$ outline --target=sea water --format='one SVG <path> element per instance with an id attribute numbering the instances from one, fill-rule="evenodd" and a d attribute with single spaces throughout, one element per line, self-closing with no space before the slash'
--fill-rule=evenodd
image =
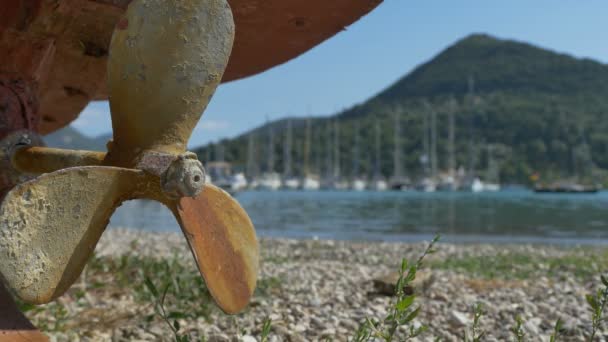
<path id="1" fill-rule="evenodd" d="M 539 194 L 525 190 L 515 190 L 486 193 L 446 192 L 425 193 L 417 192 L 284 191 L 249 191 L 238 193 L 235 197 L 250 215 L 259 236 L 355 240 L 410 241 L 430 240 L 436 233 L 442 234 L 442 241 L 461 242 L 589 244 L 608 244 L 608 191 L 594 194 Z M 157 202 L 140 200 L 125 202 L 112 216 L 110 226 L 157 231 L 179 231 L 178 225 L 170 211 Z"/>

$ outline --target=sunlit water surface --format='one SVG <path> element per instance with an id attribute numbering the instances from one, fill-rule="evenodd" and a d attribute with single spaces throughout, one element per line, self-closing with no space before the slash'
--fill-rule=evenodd
<path id="1" fill-rule="evenodd" d="M 608 192 L 593 194 L 536 194 L 530 191 L 515 190 L 490 193 L 439 192 L 435 193 L 401 192 L 276 191 L 250 191 L 237 194 L 236 198 L 249 214 L 259 236 L 360 240 L 411 241 L 428 240 L 436 233 L 442 233 L 442 241 L 463 242 L 539 242 L 566 244 L 608 244 Z M 170 211 L 157 202 L 149 201 L 130 201 L 123 204 L 113 215 L 110 223 L 111 227 L 126 227 L 151 231 L 180 231 L 178 226 Z"/>

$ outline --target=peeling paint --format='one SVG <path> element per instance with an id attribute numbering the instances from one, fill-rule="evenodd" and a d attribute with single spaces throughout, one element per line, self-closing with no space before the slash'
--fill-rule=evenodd
<path id="1" fill-rule="evenodd" d="M 111 55 L 108 61 L 108 81 L 111 100 L 110 104 L 115 134 L 114 144 L 122 151 L 131 150 L 135 147 L 169 153 L 183 153 L 192 132 L 208 103 L 209 95 L 213 94 L 221 79 L 228 62 L 234 38 L 234 25 L 232 15 L 224 0 L 180 0 L 176 1 L 133 1 L 125 13 L 130 23 L 126 29 L 115 31 L 110 45 Z M 118 164 L 127 168 L 133 165 Z"/>
<path id="2" fill-rule="evenodd" d="M 105 167 L 80 167 L 71 168 L 40 176 L 34 180 L 19 185 L 8 193 L 0 208 L 0 255 L 7 256 L 0 259 L 0 273 L 8 286 L 24 301 L 39 304 L 48 302 L 63 293 L 79 275 L 104 229 L 115 207 L 133 192 L 142 171 Z"/>

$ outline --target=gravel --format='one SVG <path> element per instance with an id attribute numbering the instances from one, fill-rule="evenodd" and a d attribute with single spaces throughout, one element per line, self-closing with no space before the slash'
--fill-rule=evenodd
<path id="1" fill-rule="evenodd" d="M 253 341 L 259 338 L 264 319 L 268 316 L 273 322 L 269 341 L 314 341 L 329 338 L 335 341 L 347 341 L 366 318 L 380 318 L 385 317 L 393 299 L 376 291 L 374 280 L 385 278 L 397 269 L 402 259 L 415 260 L 426 247 L 425 243 L 356 242 L 317 240 L 261 239 L 262 261 L 259 282 L 263 288 L 254 298 L 245 312 L 235 316 L 225 316 L 216 309 L 208 319 L 180 320 L 182 330 L 198 340 L 202 335 L 209 341 Z M 465 331 L 469 331 L 473 320 L 473 306 L 480 303 L 485 311 L 479 327 L 485 332 L 484 341 L 510 341 L 515 338 L 511 331 L 517 315 L 522 318 L 527 341 L 547 341 L 558 317 L 564 322 L 564 333 L 560 341 L 584 341 L 591 328 L 591 319 L 584 295 L 595 291 L 598 285 L 595 279 L 582 279 L 566 274 L 555 278 L 534 275 L 527 279 L 487 279 L 448 269 L 431 268 L 415 286 L 416 302 L 423 309 L 414 322 L 415 326 L 428 325 L 429 329 L 416 341 L 434 341 L 436 337 L 444 341 L 462 341 Z M 153 312 L 153 306 L 136 302 L 128 287 L 121 292 L 102 298 L 91 296 L 72 301 L 70 293 L 58 300 L 69 313 L 72 321 L 78 316 L 81 322 L 88 320 L 91 324 L 80 323 L 63 330 L 47 330 L 53 340 L 140 341 L 174 339 L 171 331 L 160 319 L 146 325 L 143 317 Z M 97 256 L 116 258 L 123 254 L 133 253 L 154 258 L 162 258 L 177 254 L 184 256 L 184 263 L 191 259 L 183 236 L 171 233 L 149 233 L 125 229 L 111 229 L 105 233 L 96 250 Z M 556 257 L 579 252 L 578 248 L 532 245 L 447 244 L 439 243 L 436 253 L 429 256 L 425 264 L 472 255 L 493 256 L 508 251 L 546 257 Z M 35 314 L 35 322 L 52 319 L 44 309 Z M 606 340 L 608 333 L 599 332 L 599 340 Z"/>

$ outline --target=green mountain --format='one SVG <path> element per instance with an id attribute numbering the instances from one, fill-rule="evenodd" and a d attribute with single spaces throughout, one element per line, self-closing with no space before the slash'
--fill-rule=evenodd
<path id="1" fill-rule="evenodd" d="M 445 170 L 448 166 L 448 113 L 452 112 L 454 116 L 456 166 L 474 170 L 482 177 L 489 173 L 498 174 L 502 182 L 528 183 L 533 175 L 539 175 L 541 180 L 574 177 L 588 181 L 606 181 L 608 172 L 608 65 L 547 50 L 526 43 L 499 39 L 487 35 L 475 34 L 462 39 L 365 102 L 329 117 L 311 118 L 311 153 L 309 159 L 309 168 L 325 173 L 334 157 L 333 147 L 327 145 L 334 140 L 333 122 L 337 122 L 340 130 L 340 163 L 343 176 L 348 176 L 356 169 L 369 176 L 374 172 L 375 158 L 376 124 L 380 126 L 381 162 L 382 173 L 388 177 L 392 174 L 396 114 L 400 117 L 402 165 L 408 176 L 417 177 L 423 173 L 421 158 L 424 154 L 425 116 L 429 121 L 431 111 L 436 114 L 438 169 Z M 202 160 L 212 160 L 222 153 L 224 159 L 242 167 L 246 164 L 249 136 L 253 135 L 255 154 L 260 170 L 264 170 L 270 129 L 274 134 L 274 160 L 278 173 L 282 170 L 283 142 L 287 118 L 257 128 L 238 137 L 221 141 L 221 147 L 211 144 L 196 150 Z M 302 170 L 306 120 L 294 118 L 292 152 L 296 170 Z M 358 126 L 359 152 L 355 147 Z M 358 163 L 353 161 L 355 154 L 360 157 Z"/>

